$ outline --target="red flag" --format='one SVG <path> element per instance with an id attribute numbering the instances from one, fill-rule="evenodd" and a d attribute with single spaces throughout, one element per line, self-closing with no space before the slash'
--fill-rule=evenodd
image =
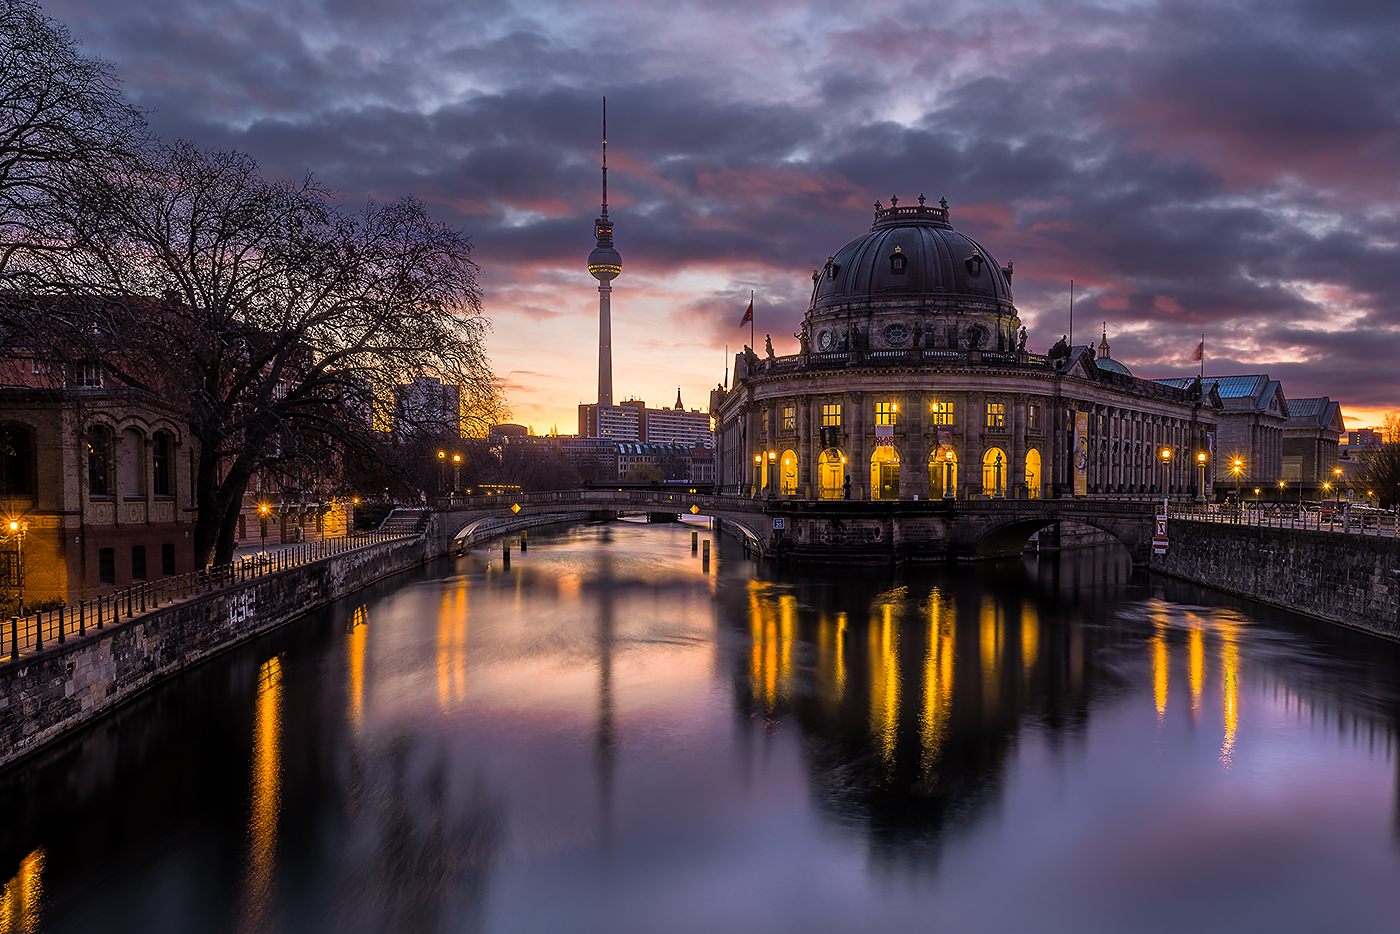
<path id="1" fill-rule="evenodd" d="M 1203 357 L 1203 352 L 1204 344 L 1202 340 L 1192 354 L 1191 360 L 1196 361 L 1202 361 Z"/>
<path id="2" fill-rule="evenodd" d="M 740 324 L 749 323 L 753 321 L 753 314 L 754 310 L 753 305 L 753 301 L 751 300 L 743 317 L 741 320 Z"/>

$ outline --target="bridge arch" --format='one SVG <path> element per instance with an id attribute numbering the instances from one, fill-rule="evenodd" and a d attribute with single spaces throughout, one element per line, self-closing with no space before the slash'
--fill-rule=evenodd
<path id="1" fill-rule="evenodd" d="M 990 559 L 1020 556 L 1032 535 L 1059 522 L 1070 521 L 1086 525 L 1111 536 L 1115 542 L 1124 547 L 1136 561 L 1143 550 L 1142 533 L 1136 527 L 1131 528 L 1122 521 L 1088 516 L 1045 515 L 1018 519 L 994 526 L 983 533 L 974 545 L 974 557 L 978 559 Z"/>

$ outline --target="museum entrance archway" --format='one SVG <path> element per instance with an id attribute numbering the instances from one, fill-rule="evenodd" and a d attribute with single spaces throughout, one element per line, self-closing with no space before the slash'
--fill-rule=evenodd
<path id="1" fill-rule="evenodd" d="M 939 498 L 952 499 L 956 497 L 958 464 L 955 452 L 950 448 L 941 448 L 933 452 L 930 456 L 928 467 L 929 471 L 929 497 L 935 499 Z"/>
<path id="2" fill-rule="evenodd" d="M 819 497 L 825 500 L 838 500 L 843 498 L 846 458 L 838 449 L 831 448 L 823 451 L 819 458 L 818 469 Z"/>
<path id="3" fill-rule="evenodd" d="M 1005 451 L 997 447 L 992 447 L 984 454 L 982 487 L 985 494 L 998 498 L 1004 498 L 1006 493 L 1008 461 Z"/>
<path id="4" fill-rule="evenodd" d="M 797 456 L 793 450 L 784 450 L 781 456 L 780 464 L 781 494 L 785 496 L 796 496 L 798 477 Z"/>
<path id="5" fill-rule="evenodd" d="M 1025 468 L 1025 477 L 1026 497 L 1032 499 L 1038 499 L 1041 495 L 1041 458 L 1038 450 L 1032 448 L 1026 453 Z"/>
<path id="6" fill-rule="evenodd" d="M 900 464 L 898 454 L 892 446 L 883 445 L 876 448 L 870 460 L 871 492 L 871 500 L 899 500 L 900 482 Z"/>

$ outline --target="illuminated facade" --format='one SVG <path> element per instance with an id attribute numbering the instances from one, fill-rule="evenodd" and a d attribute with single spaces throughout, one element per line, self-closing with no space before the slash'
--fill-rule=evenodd
<path id="1" fill-rule="evenodd" d="M 736 357 L 734 386 L 712 392 L 711 407 L 718 437 L 717 476 L 726 491 L 795 499 L 916 500 L 975 497 L 1022 498 L 1089 496 L 1144 498 L 1197 493 L 1196 452 L 1210 449 L 1221 401 L 1209 388 L 1169 386 L 1135 377 L 1121 364 L 1090 346 L 1060 343 L 1047 354 L 1030 354 L 1011 295 L 1012 267 L 1000 265 L 985 248 L 953 230 L 946 203 L 927 205 L 921 195 L 917 206 L 876 205 L 872 230 L 848 244 L 813 273 L 813 288 L 796 355 L 760 357 L 749 349 Z"/>

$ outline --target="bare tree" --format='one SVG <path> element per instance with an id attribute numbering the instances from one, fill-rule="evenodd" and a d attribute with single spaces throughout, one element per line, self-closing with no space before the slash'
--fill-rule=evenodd
<path id="1" fill-rule="evenodd" d="M 1382 432 L 1383 442 L 1379 448 L 1359 452 L 1356 457 L 1361 466 L 1358 482 L 1360 490 L 1373 492 L 1379 504 L 1383 508 L 1396 507 L 1400 502 L 1400 414 L 1390 413 L 1385 416 Z"/>
<path id="2" fill-rule="evenodd" d="M 65 197 L 75 175 L 84 176 L 129 166 L 146 135 L 143 116 L 123 100 L 116 79 L 107 63 L 81 56 L 65 25 L 44 16 L 32 0 L 0 0 L 0 282 L 10 288 L 32 289 L 44 285 L 35 279 L 34 255 L 65 251 L 71 245 L 54 223 L 53 210 Z"/>
<path id="3" fill-rule="evenodd" d="M 311 176 L 299 182 L 265 180 L 252 157 L 240 153 L 205 152 L 183 142 L 152 147 L 147 163 L 129 170 L 92 173 L 75 187 L 62 220 L 75 250 L 51 263 L 48 276 L 90 296 L 48 319 L 49 327 L 65 326 L 72 353 L 100 357 L 115 381 L 165 395 L 186 407 L 200 453 L 195 482 L 197 559 L 223 564 L 232 559 L 237 519 L 249 478 L 258 469 L 326 459 L 328 449 L 368 449 L 372 432 L 392 417 L 393 387 L 413 376 L 431 375 L 462 387 L 465 428 L 479 428 L 501 417 L 503 408 L 482 344 L 489 324 L 482 315 L 470 241 L 460 231 L 432 220 L 421 203 L 411 198 L 343 211 Z"/>

